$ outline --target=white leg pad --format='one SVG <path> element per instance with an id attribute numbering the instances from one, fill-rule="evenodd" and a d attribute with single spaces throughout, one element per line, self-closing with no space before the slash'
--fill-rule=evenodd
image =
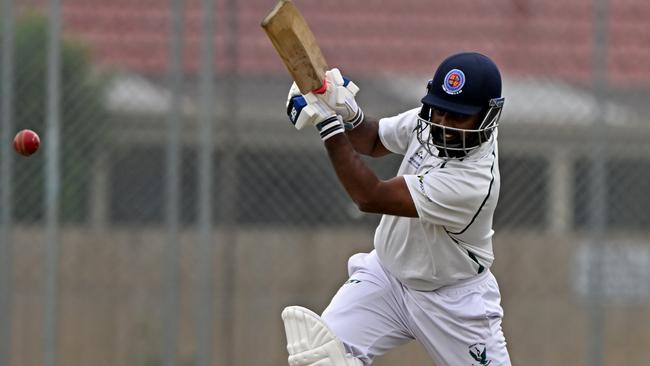
<path id="1" fill-rule="evenodd" d="M 327 326 L 317 314 L 305 308 L 298 306 L 291 306 L 284 309 L 282 313 L 282 318 L 284 322 L 287 339 L 287 348 L 289 355 L 289 366 L 363 366 L 363 363 L 358 359 L 347 353 L 342 343 Z"/>

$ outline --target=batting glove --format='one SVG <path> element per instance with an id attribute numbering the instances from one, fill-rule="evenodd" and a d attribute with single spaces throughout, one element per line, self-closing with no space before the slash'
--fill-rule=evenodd
<path id="1" fill-rule="evenodd" d="M 342 122 L 337 115 L 335 111 L 331 109 L 328 105 L 311 93 L 304 95 L 299 95 L 289 96 L 287 103 L 287 113 L 291 122 L 297 129 L 301 129 L 305 126 L 309 125 L 313 125 L 318 129 L 321 139 L 324 141 L 337 134 L 345 132 Z"/>
<path id="2" fill-rule="evenodd" d="M 342 117 L 346 129 L 349 130 L 353 129 L 363 122 L 364 118 L 364 114 L 356 102 L 355 97 L 359 90 L 358 86 L 347 78 L 342 76 L 340 72 L 336 67 L 326 72 L 327 89 L 325 93 L 318 96 L 323 100 Z"/>
<path id="3" fill-rule="evenodd" d="M 294 81 L 291 86 L 288 94 L 286 103 L 288 107 L 290 101 L 292 98 L 293 97 L 302 95 L 296 83 Z"/>

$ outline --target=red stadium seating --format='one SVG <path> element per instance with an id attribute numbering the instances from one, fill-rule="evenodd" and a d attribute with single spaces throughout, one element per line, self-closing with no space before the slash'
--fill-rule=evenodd
<path id="1" fill-rule="evenodd" d="M 491 55 L 508 74 L 561 79 L 581 83 L 588 83 L 592 76 L 593 40 L 592 0 L 575 0 L 570 2 L 509 0 L 473 0 L 442 1 L 402 0 L 398 1 L 380 0 L 351 1 L 347 0 L 295 0 L 312 27 L 330 64 L 342 67 L 349 73 L 372 75 L 379 73 L 418 74 L 431 72 L 443 56 L 459 50 L 477 50 Z M 64 29 L 91 43 L 98 62 L 153 75 L 164 73 L 167 68 L 170 0 L 67 0 L 63 2 Z M 284 72 L 284 68 L 259 26 L 261 20 L 274 4 L 276 0 L 255 0 L 239 1 L 217 0 L 215 45 L 217 65 L 220 70 L 252 74 Z M 609 82 L 622 87 L 647 86 L 650 82 L 650 32 L 646 23 L 650 16 L 650 2 L 639 0 L 619 0 L 609 4 L 608 50 Z M 190 73 L 197 70 L 200 50 L 201 0 L 185 0 L 185 68 Z M 27 4 L 43 6 L 43 1 L 22 1 Z M 235 4 L 236 10 L 229 10 L 229 3 Z"/>

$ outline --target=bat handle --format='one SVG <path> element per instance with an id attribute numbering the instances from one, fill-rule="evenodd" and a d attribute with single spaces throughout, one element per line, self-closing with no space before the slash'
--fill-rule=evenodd
<path id="1" fill-rule="evenodd" d="M 324 80 L 321 87 L 318 88 L 313 90 L 312 93 L 315 94 L 323 94 L 326 92 L 327 88 L 327 84 L 326 80 Z"/>

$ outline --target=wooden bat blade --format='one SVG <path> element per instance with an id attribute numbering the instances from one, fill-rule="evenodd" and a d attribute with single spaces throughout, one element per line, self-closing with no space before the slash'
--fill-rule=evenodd
<path id="1" fill-rule="evenodd" d="M 322 88 L 327 68 L 327 64 L 311 30 L 300 12 L 290 0 L 280 0 L 273 9 L 264 19 L 261 24 L 301 92 L 305 94 Z"/>

